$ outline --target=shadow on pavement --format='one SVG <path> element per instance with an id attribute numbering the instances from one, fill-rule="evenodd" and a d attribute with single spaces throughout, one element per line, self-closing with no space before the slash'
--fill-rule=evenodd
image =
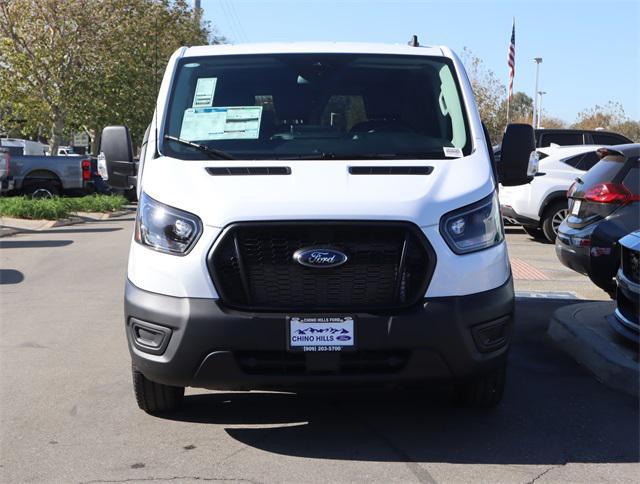
<path id="1" fill-rule="evenodd" d="M 51 248 L 67 246 L 73 244 L 73 240 L 4 240 L 0 240 L 0 248 Z"/>
<path id="2" fill-rule="evenodd" d="M 519 299 L 510 358 L 507 389 L 502 405 L 491 411 L 472 410 L 448 404 L 441 391 L 423 393 L 400 391 L 349 393 L 319 393 L 315 396 L 280 393 L 216 393 L 187 397 L 183 411 L 164 418 L 182 421 L 233 426 L 225 429 L 230 436 L 247 445 L 276 454 L 337 460 L 506 464 L 540 464 L 637 462 L 640 451 L 638 421 L 639 413 L 637 400 L 603 386 L 565 354 L 556 349 L 545 334 L 553 310 L 572 302 L 558 300 Z"/>
<path id="3" fill-rule="evenodd" d="M 0 285 L 19 284 L 24 280 L 24 274 L 19 271 L 11 269 L 0 269 Z"/>
<path id="4" fill-rule="evenodd" d="M 69 234 L 80 233 L 78 234 L 87 233 L 92 233 L 113 232 L 123 230 L 123 227 L 103 228 L 89 228 L 91 227 L 84 228 L 80 228 L 66 229 L 65 227 L 61 227 L 58 229 L 56 229 L 37 231 L 32 232 L 35 234 L 48 234 L 59 233 Z"/>

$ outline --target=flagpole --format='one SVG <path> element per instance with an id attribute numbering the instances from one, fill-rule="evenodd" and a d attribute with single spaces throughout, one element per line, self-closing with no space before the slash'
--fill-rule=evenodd
<path id="1" fill-rule="evenodd" d="M 510 102 L 512 94 L 512 89 L 513 79 L 515 72 L 515 17 L 513 17 L 512 26 L 512 30 L 508 53 L 509 79 L 508 83 L 507 96 L 507 101 L 506 124 L 507 126 L 510 121 Z"/>

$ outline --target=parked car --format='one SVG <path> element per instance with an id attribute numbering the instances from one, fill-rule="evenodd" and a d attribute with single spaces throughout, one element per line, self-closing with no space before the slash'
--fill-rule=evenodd
<path id="1" fill-rule="evenodd" d="M 75 152 L 73 147 L 69 146 L 59 146 L 58 149 L 58 153 L 57 151 L 58 156 L 81 156 L 80 154 Z"/>
<path id="2" fill-rule="evenodd" d="M 65 194 L 74 195 L 84 194 L 91 190 L 92 183 L 91 178 L 91 162 L 89 158 L 81 157 L 55 156 L 11 156 L 9 175 L 13 178 L 14 184 L 12 193 L 44 198 Z"/>
<path id="3" fill-rule="evenodd" d="M 320 387 L 324 385 L 421 384 L 433 379 L 452 379 L 468 404 L 488 407 L 501 401 L 514 306 L 513 285 L 496 192 L 497 181 L 487 133 L 480 121 L 471 86 L 459 58 L 448 48 L 366 44 L 319 43 L 248 46 L 221 45 L 181 48 L 169 59 L 158 101 L 158 113 L 142 145 L 139 172 L 135 168 L 130 133 L 125 126 L 106 127 L 100 142 L 110 185 L 126 189 L 137 179 L 139 200 L 135 236 L 130 251 L 125 296 L 125 325 L 132 362 L 133 385 L 139 407 L 150 413 L 177 409 L 187 386 L 224 389 Z M 530 125 L 510 125 L 505 132 L 499 175 L 506 186 L 529 182 L 535 172 L 534 133 Z"/>
<path id="4" fill-rule="evenodd" d="M 599 158 L 596 151 L 600 146 L 588 145 L 578 146 L 537 148 L 540 158 L 538 172 L 532 182 L 526 185 L 511 187 L 501 187 L 499 194 L 502 215 L 510 221 L 522 225 L 523 229 L 530 235 L 537 238 L 544 238 L 551 242 L 555 242 L 558 227 L 567 215 L 568 203 L 566 193 L 576 177 L 586 172 L 598 162 Z"/>
<path id="5" fill-rule="evenodd" d="M 2 195 L 14 189 L 14 182 L 13 178 L 10 174 L 10 154 L 8 149 L 0 147 L 0 195 Z"/>
<path id="6" fill-rule="evenodd" d="M 621 252 L 621 264 L 616 277 L 617 287 L 615 313 L 607 319 L 612 328 L 622 336 L 636 344 L 640 343 L 640 230 L 626 236 L 619 241 Z"/>
<path id="7" fill-rule="evenodd" d="M 573 270 L 588 275 L 594 283 L 612 295 L 615 293 L 616 287 L 614 279 L 619 267 L 620 255 L 618 240 L 627 234 L 640 228 L 640 144 L 630 144 L 598 149 L 601 160 L 585 174 L 580 176 L 568 191 L 569 205 L 569 214 L 559 227 L 556 242 L 556 253 L 562 263 Z"/>
<path id="8" fill-rule="evenodd" d="M 547 147 L 554 145 L 558 146 L 581 145 L 616 145 L 633 143 L 633 141 L 625 136 L 618 133 L 601 130 L 561 129 L 550 129 L 543 128 L 535 130 L 536 143 L 536 147 L 540 148 Z M 500 160 L 501 144 L 493 145 L 494 157 L 498 163 Z"/>
<path id="9" fill-rule="evenodd" d="M 8 149 L 11 156 L 23 156 L 27 155 L 36 156 L 46 156 L 48 149 L 47 145 L 36 141 L 12 138 L 0 138 L 0 146 Z"/>
<path id="10" fill-rule="evenodd" d="M 553 144 L 562 146 L 583 144 L 588 145 L 616 145 L 634 143 L 632 140 L 621 134 L 603 130 L 562 129 L 545 129 L 541 128 L 536 130 L 536 147 L 543 147 L 551 146 Z"/>

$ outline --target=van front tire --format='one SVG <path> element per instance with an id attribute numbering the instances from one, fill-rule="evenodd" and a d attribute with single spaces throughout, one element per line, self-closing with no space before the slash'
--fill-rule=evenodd
<path id="1" fill-rule="evenodd" d="M 134 391 L 137 403 L 139 408 L 150 414 L 169 412 L 177 410 L 181 405 L 184 398 L 184 387 L 175 387 L 153 382 L 147 379 L 136 367 L 132 365 L 132 375 Z"/>

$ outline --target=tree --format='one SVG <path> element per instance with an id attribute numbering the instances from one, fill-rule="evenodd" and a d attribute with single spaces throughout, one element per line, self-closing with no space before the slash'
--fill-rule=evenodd
<path id="1" fill-rule="evenodd" d="M 599 128 L 620 133 L 635 141 L 640 141 L 640 122 L 631 120 L 627 116 L 622 105 L 618 102 L 609 101 L 603 106 L 597 105 L 579 112 L 577 121 L 572 126 L 573 128 L 584 129 L 595 129 Z"/>
<path id="2" fill-rule="evenodd" d="M 640 142 L 640 122 L 638 121 L 627 120 L 613 127 L 612 130 L 619 133 L 624 135 L 635 142 Z"/>
<path id="3" fill-rule="evenodd" d="M 514 93 L 509 103 L 509 122 L 514 123 L 525 123 L 532 124 L 533 100 L 526 93 L 519 91 Z M 507 118 L 507 101 L 505 98 L 500 105 L 498 116 L 499 119 L 504 119 L 506 124 Z"/>
<path id="4" fill-rule="evenodd" d="M 540 123 L 541 127 L 550 129 L 553 128 L 566 128 L 567 126 L 565 122 L 561 119 L 556 117 L 546 115 L 544 110 L 541 115 Z"/>
<path id="5" fill-rule="evenodd" d="M 85 47 L 94 44 L 91 25 L 95 19 L 93 9 L 85 12 L 85 3 L 78 0 L 59 1 L 53 0 L 0 0 L 0 66 L 0 104 L 9 105 L 14 120 L 19 120 L 22 124 L 21 131 L 34 131 L 46 126 L 49 132 L 51 146 L 54 150 L 61 141 L 69 113 L 69 103 L 78 87 L 78 83 L 86 66 L 86 55 L 89 50 Z M 83 21 L 88 16 L 88 22 Z"/>
<path id="6" fill-rule="evenodd" d="M 624 110 L 621 104 L 617 102 L 609 101 L 606 105 L 602 106 L 598 105 L 584 110 L 579 113 L 577 121 L 572 127 L 578 129 L 593 129 L 600 128 L 611 129 L 615 126 L 621 124 L 627 120 Z"/>
<path id="7" fill-rule="evenodd" d="M 497 142 L 501 139 L 506 125 L 506 110 L 505 116 L 501 116 L 500 109 L 506 94 L 506 87 L 500 82 L 492 71 L 486 67 L 481 59 L 473 54 L 469 49 L 463 48 L 462 60 L 465 65 L 474 93 L 481 119 L 486 126 L 492 141 Z"/>
<path id="8" fill-rule="evenodd" d="M 213 34 L 208 24 L 202 24 L 198 13 L 194 14 L 185 0 L 56 0 L 0 0 L 0 95 L 0 106 L 6 106 L 12 117 L 3 121 L 10 129 L 18 129 L 23 133 L 42 131 L 43 127 L 48 131 L 50 147 L 53 153 L 65 135 L 77 130 L 86 130 L 92 133 L 94 153 L 98 134 L 106 124 L 128 124 L 135 140 L 139 141 L 152 115 L 159 81 L 169 56 L 178 46 L 220 42 L 224 39 Z"/>

